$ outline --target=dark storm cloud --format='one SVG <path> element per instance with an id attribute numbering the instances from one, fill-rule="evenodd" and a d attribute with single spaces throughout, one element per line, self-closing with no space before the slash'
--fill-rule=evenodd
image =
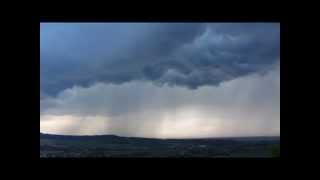
<path id="1" fill-rule="evenodd" d="M 279 60 L 280 47 L 279 36 L 279 26 L 274 24 L 219 24 L 217 25 L 208 25 L 206 31 L 192 43 L 186 44 L 171 56 L 163 59 L 161 62 L 155 62 L 145 67 L 144 70 L 145 77 L 163 83 L 167 83 L 173 85 L 183 85 L 192 88 L 196 88 L 202 85 L 217 85 L 224 81 L 229 80 L 252 73 L 266 70 Z"/>
<path id="2" fill-rule="evenodd" d="M 212 24 L 204 23 L 179 23 L 123 24 L 41 24 L 41 31 L 41 90 L 46 94 L 54 95 L 63 90 L 77 85 L 87 87 L 99 82 L 118 84 L 135 80 L 148 80 L 160 85 L 164 84 L 184 86 L 194 89 L 203 85 L 217 85 L 222 82 L 252 73 L 265 71 L 279 60 L 280 44 L 279 40 L 280 32 L 279 24 L 270 23 L 265 24 L 257 23 L 237 23 L 224 24 L 216 23 Z"/>

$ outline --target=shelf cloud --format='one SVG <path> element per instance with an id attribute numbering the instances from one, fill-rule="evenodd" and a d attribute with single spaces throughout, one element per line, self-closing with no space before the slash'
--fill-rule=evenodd
<path id="1" fill-rule="evenodd" d="M 40 28 L 41 33 L 40 38 L 40 121 L 41 131 L 65 134 L 114 134 L 128 136 L 159 137 L 159 138 L 182 137 L 240 136 L 263 135 L 280 135 L 280 23 L 274 23 L 41 23 Z"/>

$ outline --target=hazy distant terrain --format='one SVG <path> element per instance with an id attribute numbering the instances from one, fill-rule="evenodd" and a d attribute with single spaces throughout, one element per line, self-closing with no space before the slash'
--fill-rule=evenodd
<path id="1" fill-rule="evenodd" d="M 280 137 L 257 137 L 235 138 L 218 138 L 196 139 L 158 139 L 144 138 L 122 137 L 112 135 L 90 136 L 74 136 L 54 135 L 44 134 L 40 133 L 40 157 L 187 157 L 240 157 L 273 157 L 272 153 L 275 147 L 280 150 Z"/>

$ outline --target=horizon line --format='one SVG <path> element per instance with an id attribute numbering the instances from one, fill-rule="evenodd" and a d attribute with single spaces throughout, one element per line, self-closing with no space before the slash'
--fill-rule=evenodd
<path id="1" fill-rule="evenodd" d="M 93 136 L 112 136 L 128 138 L 136 138 L 153 139 L 160 139 L 164 140 L 177 139 L 218 139 L 227 138 L 225 139 L 232 138 L 251 138 L 268 137 L 279 137 L 280 139 L 280 134 L 278 135 L 263 135 L 245 136 L 228 136 L 210 137 L 197 137 L 191 138 L 193 137 L 177 138 L 164 138 L 150 137 L 132 136 L 123 136 L 112 134 L 106 134 L 88 135 L 76 135 L 60 134 L 44 133 L 40 132 L 40 134 L 48 135 L 63 136 L 81 137 L 82 136 L 88 137 Z"/>

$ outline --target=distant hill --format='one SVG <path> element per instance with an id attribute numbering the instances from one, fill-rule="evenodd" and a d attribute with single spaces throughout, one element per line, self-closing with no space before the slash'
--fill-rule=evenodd
<path id="1" fill-rule="evenodd" d="M 77 139 L 88 139 L 105 138 L 119 138 L 119 136 L 113 135 L 101 135 L 83 136 L 67 135 L 62 135 L 48 134 L 40 133 L 40 138 L 51 139 L 68 139 L 72 140 Z"/>
<path id="2" fill-rule="evenodd" d="M 83 139 L 102 138 L 116 138 L 135 139 L 139 139 L 158 140 L 231 140 L 258 141 L 263 141 L 276 140 L 274 141 L 280 140 L 280 136 L 256 136 L 248 137 L 250 136 L 242 137 L 219 137 L 195 138 L 187 138 L 179 139 L 175 138 L 165 139 L 154 138 L 134 137 L 128 137 L 113 135 L 63 135 L 40 133 L 40 138 L 44 138 L 69 139 Z"/>

